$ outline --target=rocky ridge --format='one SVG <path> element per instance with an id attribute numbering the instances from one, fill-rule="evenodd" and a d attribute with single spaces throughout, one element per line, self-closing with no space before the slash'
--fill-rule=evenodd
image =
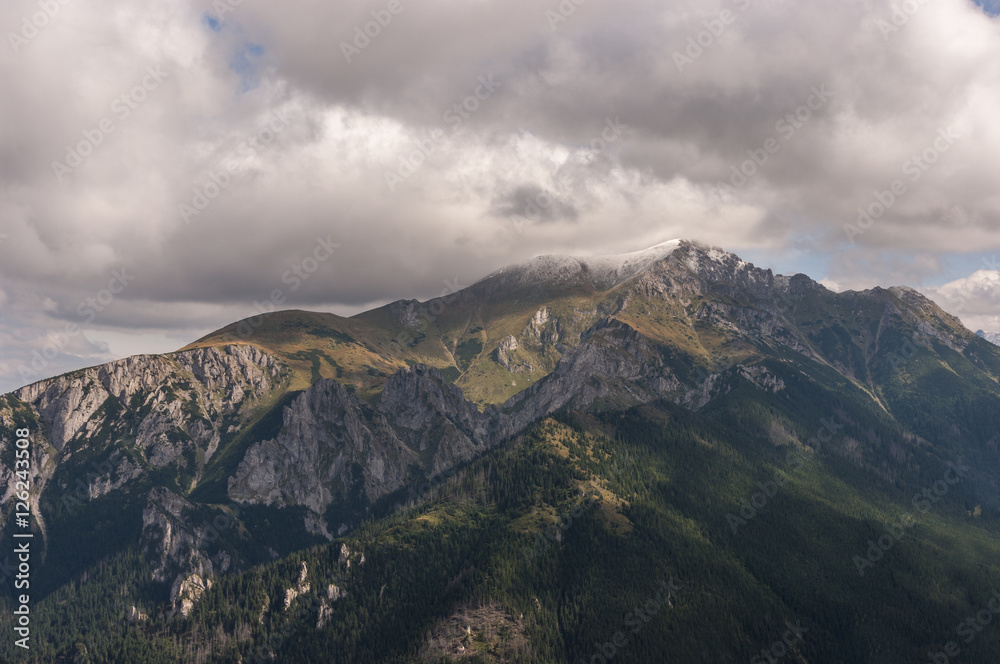
<path id="1" fill-rule="evenodd" d="M 882 328 L 897 320 L 917 331 L 911 342 L 931 346 L 936 343 L 960 353 L 977 341 L 956 321 L 912 289 L 875 289 L 863 293 L 833 294 L 804 275 L 782 276 L 756 267 L 725 251 L 679 240 L 638 254 L 604 260 L 551 257 L 490 275 L 459 297 L 525 297 L 529 303 L 554 293 L 600 294 L 567 310 L 538 303 L 487 352 L 498 369 L 517 379 L 526 374 L 538 380 L 500 405 L 477 406 L 440 370 L 416 363 L 387 377 L 376 399 L 362 399 L 336 380 L 321 378 L 274 410 L 281 418 L 274 431 L 239 448 L 223 480 L 225 498 L 235 505 L 306 508 L 304 530 L 331 540 L 328 526 L 342 534 L 379 500 L 425 478 L 440 477 L 514 437 L 540 419 L 564 409 L 621 408 L 663 400 L 699 410 L 743 381 L 772 394 L 785 390 L 785 381 L 760 360 L 765 349 L 779 349 L 830 367 L 853 381 L 866 381 L 866 365 L 833 355 L 799 310 L 823 304 L 857 318 L 863 306 L 880 312 L 883 319 L 870 340 L 877 349 Z M 173 610 L 185 615 L 216 576 L 232 566 L 230 553 L 212 548 L 211 529 L 199 523 L 197 505 L 180 495 L 198 488 L 205 466 L 285 395 L 286 366 L 280 358 L 250 344 L 205 347 L 164 356 L 138 356 L 35 383 L 6 396 L 0 404 L 0 423 L 7 427 L 37 422 L 32 505 L 42 514 L 38 498 L 52 479 L 64 493 L 72 490 L 71 477 L 55 471 L 97 458 L 110 469 L 89 481 L 80 498 L 84 502 L 127 488 L 154 471 L 168 471 L 178 487 L 151 489 L 142 514 L 142 541 L 155 563 L 154 578 L 169 585 Z M 707 329 L 742 359 L 724 361 L 696 343 Z M 657 318 L 680 329 L 692 346 L 682 349 L 661 337 L 649 322 Z M 402 301 L 390 308 L 404 325 L 412 325 L 419 303 Z M 9 469 L 1 478 L 11 487 Z M 3 502 L 9 509 L 10 487 Z"/>

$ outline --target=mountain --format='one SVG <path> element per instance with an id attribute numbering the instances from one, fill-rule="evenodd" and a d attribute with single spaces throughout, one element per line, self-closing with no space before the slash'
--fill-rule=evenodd
<path id="1" fill-rule="evenodd" d="M 135 357 L 41 381 L 1 397 L 4 481 L 4 551 L 14 551 L 16 495 L 14 431 L 27 428 L 31 438 L 29 501 L 35 534 L 31 573 L 32 651 L 24 654 L 5 641 L 0 657 L 40 661 L 246 662 L 579 661 L 743 661 L 758 657 L 804 662 L 913 662 L 957 644 L 964 662 L 994 662 L 997 639 L 986 631 L 967 642 L 959 624 L 987 608 L 1000 577 L 1000 351 L 912 288 L 833 293 L 805 275 L 777 276 L 719 248 L 679 239 L 631 254 L 593 258 L 545 256 L 496 271 L 466 289 L 425 302 L 401 300 L 350 318 L 289 310 L 239 321 L 168 355 Z M 3 600 L 0 624 L 13 631 L 14 589 Z"/>
<path id="2" fill-rule="evenodd" d="M 996 345 L 1000 345 L 1000 332 L 986 332 L 982 330 L 977 330 L 976 335 Z"/>

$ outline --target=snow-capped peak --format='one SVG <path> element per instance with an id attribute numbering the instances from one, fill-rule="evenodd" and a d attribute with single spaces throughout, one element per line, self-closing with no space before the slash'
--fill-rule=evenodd
<path id="1" fill-rule="evenodd" d="M 504 267 L 490 274 L 481 281 L 491 280 L 499 277 L 514 278 L 520 281 L 545 282 L 564 281 L 579 277 L 584 272 L 597 289 L 605 290 L 638 274 L 649 266 L 670 256 L 684 241 L 676 238 L 639 251 L 621 254 L 585 257 L 561 255 L 543 255 L 530 260 Z"/>
<path id="2" fill-rule="evenodd" d="M 1000 346 L 1000 333 L 996 332 L 987 332 L 983 330 L 977 330 L 976 335 L 996 345 Z"/>
<path id="3" fill-rule="evenodd" d="M 649 266 L 670 256 L 681 244 L 682 240 L 676 239 L 655 245 L 646 249 L 628 253 L 584 258 L 577 259 L 589 270 L 596 285 L 602 285 L 606 287 L 619 283 L 634 276 Z"/>

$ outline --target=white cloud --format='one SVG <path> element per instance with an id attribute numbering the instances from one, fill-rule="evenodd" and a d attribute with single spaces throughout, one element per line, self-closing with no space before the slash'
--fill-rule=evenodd
<path id="1" fill-rule="evenodd" d="M 87 325 L 129 352 L 142 345 L 122 341 L 142 329 L 156 345 L 247 315 L 320 237 L 330 237 L 344 248 L 290 298 L 291 306 L 361 308 L 368 302 L 435 295 L 446 278 L 470 283 L 491 269 L 541 252 L 625 252 L 677 236 L 780 254 L 794 243 L 826 257 L 828 282 L 853 288 L 904 283 L 916 285 L 940 271 L 941 254 L 1000 248 L 999 152 L 1000 23 L 965 0 L 927 2 L 900 30 L 884 38 L 875 21 L 891 14 L 891 0 L 852 2 L 655 2 L 586 3 L 553 30 L 544 12 L 558 5 L 530 0 L 411 3 L 348 64 L 340 47 L 377 5 L 243 2 L 212 30 L 205 16 L 216 12 L 210 0 L 171 0 L 148 6 L 111 0 L 99 6 L 70 2 L 18 50 L 0 48 L 0 74 L 6 93 L 0 119 L 0 288 L 31 294 L 5 322 L 0 391 L 17 383 L 8 367 L 30 358 L 31 342 L 65 325 L 81 302 L 105 286 L 112 270 L 128 267 L 137 276 L 106 313 Z M 672 56 L 726 7 L 737 19 L 681 72 Z M 852 245 L 843 229 L 896 181 L 907 187 Z M 231 182 L 187 225 L 179 209 L 212 186 L 211 173 L 233 163 Z M 726 194 L 717 187 L 770 140 L 780 146 L 744 185 Z M 114 125 L 60 183 L 52 167 L 105 121 Z M 413 174 L 391 192 L 385 179 L 437 129 L 443 135 Z M 0 7 L 0 23 L 15 31 L 38 9 L 34 0 L 15 0 Z M 949 126 L 961 136 L 926 169 L 911 166 Z M 500 84 L 456 125 L 447 118 L 491 76 Z M 66 366 L 103 357 L 92 343 L 67 352 Z M 628 128 L 601 148 L 596 141 L 613 118 Z M 795 121 L 815 89 L 829 89 L 830 98 Z M 135 95 L 151 67 L 163 70 L 163 80 Z M 280 132 L 262 134 L 279 112 L 289 119 Z M 909 253 L 912 260 L 884 258 Z"/>
<path id="2" fill-rule="evenodd" d="M 980 329 L 992 332 L 1000 332 L 1000 271 L 989 269 L 977 270 L 969 276 L 952 281 L 938 287 L 927 288 L 923 291 L 945 310 L 961 319 L 968 328 L 974 331 Z"/>

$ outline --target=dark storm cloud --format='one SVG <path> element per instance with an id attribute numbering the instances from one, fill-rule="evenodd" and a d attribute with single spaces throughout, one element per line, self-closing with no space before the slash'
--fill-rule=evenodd
<path id="1" fill-rule="evenodd" d="M 533 223 L 544 223 L 562 219 L 571 221 L 577 219 L 577 211 L 570 205 L 560 200 L 552 193 L 535 184 L 527 184 L 518 186 L 497 196 L 492 203 L 491 213 L 497 216 L 506 217 L 517 217 Z"/>

